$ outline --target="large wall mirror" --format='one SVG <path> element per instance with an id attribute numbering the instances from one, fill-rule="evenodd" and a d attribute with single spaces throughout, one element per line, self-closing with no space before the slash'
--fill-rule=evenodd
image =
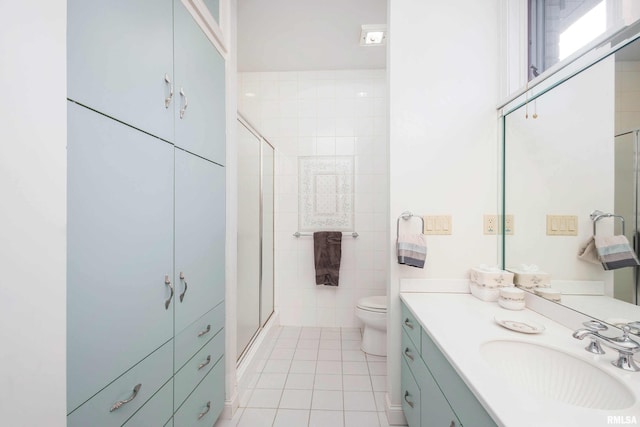
<path id="1" fill-rule="evenodd" d="M 640 320 L 639 269 L 630 267 L 607 271 L 601 266 L 578 258 L 579 249 L 594 235 L 618 235 L 623 233 L 622 224 L 624 219 L 624 234 L 637 252 L 640 247 L 638 228 L 639 206 L 638 198 L 640 106 L 640 41 L 634 37 L 618 49 L 581 71 L 537 95 L 530 95 L 503 116 L 504 214 L 514 216 L 513 234 L 504 235 L 504 267 L 537 269 L 551 275 L 553 287 L 562 292 L 562 304 L 614 325 Z M 597 222 L 592 220 L 594 211 L 617 216 L 601 216 Z"/>

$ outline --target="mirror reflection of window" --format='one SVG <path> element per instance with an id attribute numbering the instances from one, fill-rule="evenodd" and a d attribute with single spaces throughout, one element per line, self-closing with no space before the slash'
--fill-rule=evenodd
<path id="1" fill-rule="evenodd" d="M 607 31 L 609 23 L 607 12 L 607 0 L 529 0 L 529 81 L 558 62 L 568 57 Z"/>

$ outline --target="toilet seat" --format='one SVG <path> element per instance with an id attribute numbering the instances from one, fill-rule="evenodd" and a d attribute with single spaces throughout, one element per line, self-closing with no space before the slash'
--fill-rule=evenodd
<path id="1" fill-rule="evenodd" d="M 381 313 L 386 313 L 387 309 L 386 296 L 371 296 L 360 299 L 357 304 L 357 308 L 367 311 Z"/>

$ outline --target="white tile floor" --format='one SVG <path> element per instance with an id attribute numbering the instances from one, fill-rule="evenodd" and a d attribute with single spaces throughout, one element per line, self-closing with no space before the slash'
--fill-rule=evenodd
<path id="1" fill-rule="evenodd" d="M 360 350 L 361 334 L 359 329 L 343 328 L 279 327 L 271 342 L 264 342 L 265 358 L 259 361 L 256 376 L 232 420 L 219 420 L 215 427 L 388 427 L 384 406 L 386 383 L 386 358 L 367 355 Z"/>

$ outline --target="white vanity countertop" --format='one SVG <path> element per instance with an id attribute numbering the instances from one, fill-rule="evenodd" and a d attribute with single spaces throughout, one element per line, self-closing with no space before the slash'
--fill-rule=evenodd
<path id="1" fill-rule="evenodd" d="M 588 337 L 583 340 L 574 339 L 571 335 L 573 331 L 531 310 L 512 311 L 501 308 L 497 303 L 485 302 L 467 294 L 400 292 L 401 298 L 483 406 L 499 425 L 510 427 L 582 427 L 611 425 L 616 422 L 607 417 L 634 417 L 640 426 L 640 372 L 627 372 L 613 366 L 609 362 L 617 359 L 617 351 L 604 347 L 607 354 L 600 356 L 589 353 L 584 348 L 589 342 Z M 480 348 L 483 343 L 495 340 L 514 340 L 547 346 L 574 356 L 593 364 L 624 382 L 635 395 L 635 405 L 623 410 L 598 410 L 579 407 L 536 396 L 509 383 L 484 360 L 480 353 Z M 523 334 L 503 328 L 494 321 L 495 315 L 514 320 L 531 320 L 545 326 L 545 331 L 539 334 Z"/>

